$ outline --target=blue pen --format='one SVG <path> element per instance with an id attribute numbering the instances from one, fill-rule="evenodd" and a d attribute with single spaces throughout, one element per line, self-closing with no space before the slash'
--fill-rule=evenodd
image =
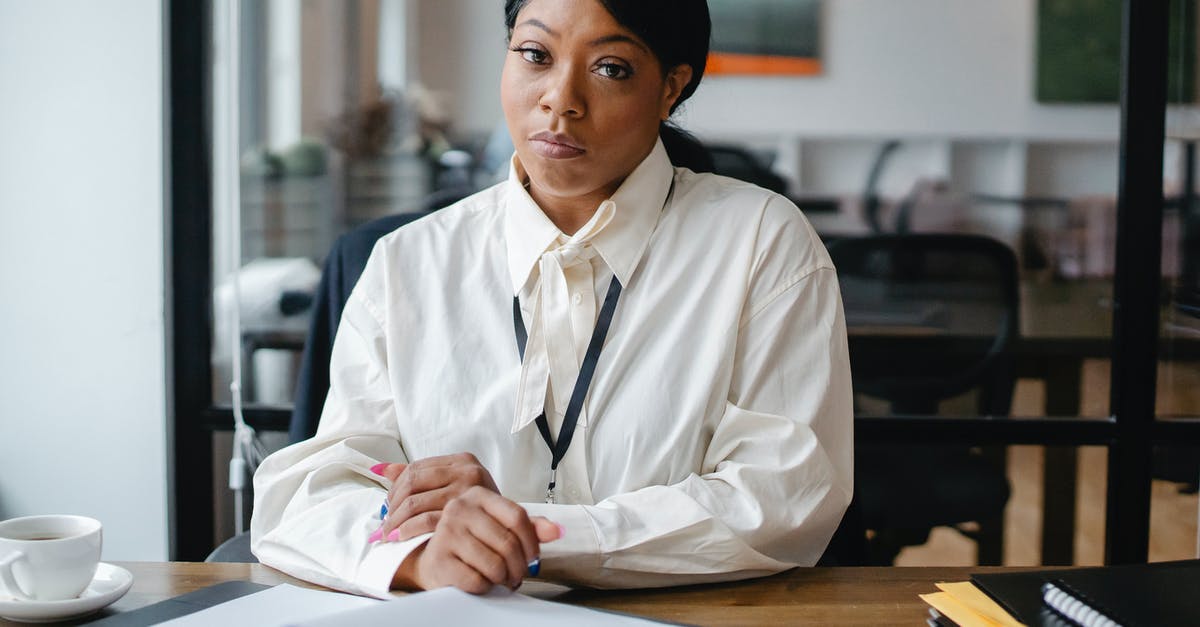
<path id="1" fill-rule="evenodd" d="M 371 472 L 380 476 L 385 476 L 383 471 L 387 468 L 388 463 L 379 463 L 370 468 Z M 379 519 L 381 522 L 386 519 L 389 510 L 388 508 L 386 494 L 379 512 Z M 373 543 L 382 539 L 381 535 L 382 527 L 382 523 L 380 528 L 370 536 L 369 542 Z"/>
<path id="2" fill-rule="evenodd" d="M 386 517 L 388 511 L 386 499 L 380 509 L 380 515 L 379 519 L 381 524 L 377 530 L 373 532 L 368 540 L 369 543 L 374 543 L 382 540 L 382 533 L 383 529 L 382 522 Z"/>

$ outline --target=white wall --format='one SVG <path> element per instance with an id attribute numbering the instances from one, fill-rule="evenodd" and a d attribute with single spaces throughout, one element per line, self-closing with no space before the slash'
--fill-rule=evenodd
<path id="1" fill-rule="evenodd" d="M 778 78 L 707 76 L 690 104 L 686 121 L 697 132 L 716 135 L 784 133 L 808 136 L 916 136 L 1031 139 L 1116 140 L 1120 131 L 1117 105 L 1066 106 L 1037 104 L 1035 97 L 1036 0 L 827 0 L 823 5 L 824 75 L 812 78 Z"/>
<path id="2" fill-rule="evenodd" d="M 487 133 L 503 120 L 499 97 L 500 73 L 506 53 L 503 3 L 498 0 L 417 0 L 416 12 L 418 23 L 414 50 L 418 57 L 419 80 L 428 88 L 444 95 L 456 128 L 460 132 Z"/>
<path id="3" fill-rule="evenodd" d="M 683 114 L 687 126 L 701 134 L 720 137 L 778 137 L 781 133 L 807 137 L 851 137 L 916 136 L 1024 139 L 1117 140 L 1119 119 L 1116 105 L 1087 106 L 1040 105 L 1034 100 L 1036 0 L 826 0 L 822 23 L 824 75 L 812 78 L 707 76 Z M 504 54 L 501 3 L 490 0 L 419 0 L 419 46 L 422 79 L 428 86 L 450 92 L 456 120 L 465 130 L 488 130 L 501 120 L 497 81 Z"/>
<path id="4" fill-rule="evenodd" d="M 95 516 L 105 524 L 105 560 L 162 560 L 168 556 L 168 480 L 164 319 L 163 8 L 161 0 L 38 0 L 0 0 L 0 245 L 0 517 L 65 512 Z"/>
<path id="5" fill-rule="evenodd" d="M 799 167 L 780 169 L 806 193 L 849 195 L 859 194 L 882 140 L 894 138 L 905 142 L 886 168 L 879 190 L 892 198 L 905 194 L 919 177 L 944 180 L 961 193 L 982 192 L 1011 196 L 1038 195 L 1114 194 L 1117 186 L 1116 152 L 1119 133 L 1118 105 L 1045 105 L 1035 99 L 1036 0 L 831 0 L 823 3 L 823 75 L 809 78 L 708 76 L 684 112 L 685 125 L 703 137 L 737 140 L 801 155 Z M 988 207 L 989 215 L 1004 211 L 1000 208 Z"/>

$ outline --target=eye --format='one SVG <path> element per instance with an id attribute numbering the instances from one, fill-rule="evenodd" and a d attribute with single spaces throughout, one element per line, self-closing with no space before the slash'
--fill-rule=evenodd
<path id="1" fill-rule="evenodd" d="M 604 62 L 597 65 L 594 71 L 604 78 L 619 80 L 623 80 L 628 78 L 632 75 L 632 71 L 625 65 L 613 62 Z"/>
<path id="2" fill-rule="evenodd" d="M 545 51 L 535 48 L 526 46 L 513 48 L 510 51 L 519 53 L 523 59 L 527 62 L 538 65 L 544 64 L 548 60 L 548 55 Z"/>

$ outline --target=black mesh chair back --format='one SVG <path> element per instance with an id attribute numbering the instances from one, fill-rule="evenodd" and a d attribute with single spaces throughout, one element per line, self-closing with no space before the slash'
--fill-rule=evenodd
<path id="1" fill-rule="evenodd" d="M 1007 416 L 1015 384 L 1013 350 L 1019 331 L 1019 298 L 1016 257 L 1008 247 L 990 238 L 963 234 L 906 234 L 840 239 L 830 243 L 828 250 L 838 271 L 850 342 L 850 356 L 855 393 L 888 402 L 893 414 L 936 415 L 940 402 L 974 391 L 979 415 Z M 907 444 L 864 444 L 856 448 L 855 522 L 838 531 L 845 538 L 862 539 L 867 529 L 873 532 L 864 543 L 867 564 L 890 565 L 903 547 L 925 543 L 933 527 L 952 526 L 977 541 L 979 564 L 1000 564 L 1003 550 L 1003 512 L 1010 493 L 1005 470 L 1003 449 L 976 449 L 959 445 Z"/>
<path id="2" fill-rule="evenodd" d="M 1011 401 L 1013 345 L 1019 334 L 1019 301 L 1016 256 L 1005 244 L 983 236 L 959 234 L 908 234 L 842 239 L 830 244 L 829 251 L 837 268 L 851 341 L 852 367 L 856 392 L 890 402 L 894 413 L 934 414 L 940 401 L 978 389 L 981 414 L 1007 415 Z"/>

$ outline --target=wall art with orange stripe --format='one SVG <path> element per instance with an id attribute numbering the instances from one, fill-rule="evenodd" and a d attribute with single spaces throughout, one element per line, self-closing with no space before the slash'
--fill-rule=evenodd
<path id="1" fill-rule="evenodd" d="M 820 47 L 821 0 L 708 0 L 713 23 L 712 49 L 708 61 L 707 73 L 719 74 L 811 76 L 822 74 Z"/>

